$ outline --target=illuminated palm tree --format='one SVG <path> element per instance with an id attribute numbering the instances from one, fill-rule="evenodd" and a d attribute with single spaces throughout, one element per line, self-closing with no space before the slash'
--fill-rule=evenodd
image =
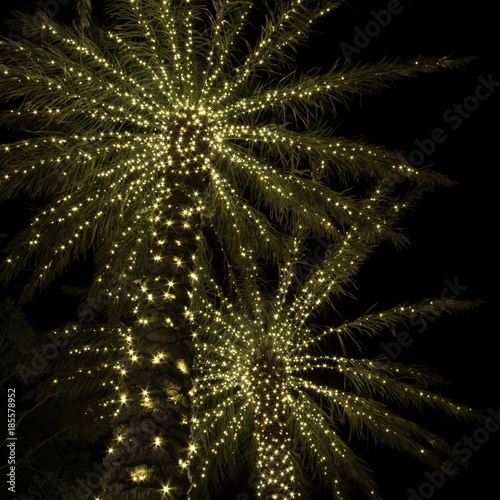
<path id="1" fill-rule="evenodd" d="M 188 455 L 191 375 L 194 352 L 190 326 L 192 289 L 197 277 L 194 257 L 205 232 L 209 232 L 236 265 L 242 262 L 240 249 L 244 246 L 262 258 L 282 259 L 284 234 L 297 224 L 314 234 L 337 242 L 342 227 L 355 225 L 360 211 L 355 200 L 327 187 L 329 178 L 347 187 L 363 178 L 369 181 L 397 174 L 424 187 L 448 183 L 444 177 L 401 164 L 400 153 L 335 136 L 322 122 L 322 113 L 344 103 L 347 95 L 375 92 L 396 79 L 456 66 L 460 63 L 446 58 L 420 58 L 409 61 L 381 61 L 373 64 L 344 66 L 340 62 L 324 73 L 313 70 L 301 75 L 291 70 L 293 50 L 308 36 L 312 23 L 332 11 L 341 2 L 292 0 L 279 2 L 273 14 L 268 12 L 257 39 L 248 47 L 245 32 L 257 8 L 248 2 L 183 0 L 112 0 L 108 6 L 114 28 L 106 29 L 87 23 L 83 13 L 81 26 L 64 26 L 42 14 L 18 16 L 13 25 L 23 30 L 26 41 L 3 40 L 0 44 L 0 98 L 11 106 L 1 114 L 1 122 L 23 135 L 18 141 L 3 145 L 0 197 L 3 201 L 22 193 L 48 202 L 11 244 L 0 274 L 8 281 L 27 269 L 31 270 L 22 294 L 26 301 L 65 271 L 72 261 L 91 253 L 96 267 L 89 298 L 107 295 L 109 319 L 133 326 L 134 349 L 121 372 L 120 387 L 125 403 L 114 420 L 115 436 L 134 442 L 134 454 L 118 446 L 107 462 L 107 495 L 111 498 L 156 498 L 162 489 L 182 499 L 191 483 L 177 463 Z M 156 438 L 166 443 L 161 455 L 141 427 L 152 415 L 158 421 Z M 293 118 L 290 124 L 269 124 L 269 113 L 284 107 Z M 87 0 L 78 3 L 81 12 L 89 11 Z"/>
<path id="2" fill-rule="evenodd" d="M 438 469 L 444 458 L 454 458 L 453 450 L 443 439 L 413 421 L 398 415 L 397 407 L 421 409 L 429 407 L 460 419 L 478 419 L 478 413 L 428 389 L 444 380 L 424 368 L 348 355 L 352 343 L 361 348 L 367 342 L 365 337 L 391 332 L 395 334 L 411 319 L 470 309 L 477 301 L 427 300 L 366 313 L 353 320 L 342 320 L 340 300 L 351 295 L 350 288 L 361 265 L 404 205 L 396 204 L 395 208 L 378 206 L 379 217 L 370 220 L 380 228 L 379 239 L 361 229 L 347 231 L 341 242 L 331 248 L 296 288 L 295 271 L 305 255 L 305 240 L 297 235 L 281 268 L 276 292 L 270 295 L 268 286 L 261 280 L 249 249 L 245 278 L 232 280 L 237 289 L 236 298 L 228 298 L 217 281 L 206 272 L 199 287 L 201 301 L 197 316 L 194 405 L 194 452 L 187 464 L 194 476 L 191 498 L 208 498 L 229 478 L 237 478 L 244 463 L 258 472 L 256 496 L 267 500 L 306 497 L 312 485 L 328 486 L 334 498 L 381 498 L 369 466 L 351 449 L 351 438 L 366 438 L 373 443 L 394 449 Z M 312 326 L 313 317 L 329 303 L 339 315 L 331 326 Z M 369 202 L 379 205 L 380 191 Z"/>

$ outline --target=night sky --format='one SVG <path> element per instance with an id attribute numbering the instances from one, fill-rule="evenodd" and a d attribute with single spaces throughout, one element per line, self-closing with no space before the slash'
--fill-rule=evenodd
<path id="1" fill-rule="evenodd" d="M 499 209 L 498 179 L 500 132 L 500 67 L 498 62 L 500 10 L 496 1 L 412 0 L 363 2 L 352 0 L 318 26 L 308 46 L 298 53 L 297 68 L 316 66 L 327 67 L 350 52 L 352 61 L 374 61 L 383 57 L 412 57 L 416 55 L 475 55 L 477 59 L 463 68 L 399 82 L 395 87 L 378 95 L 353 100 L 350 111 L 341 111 L 335 124 L 339 136 L 363 137 L 373 143 L 408 151 L 413 162 L 421 160 L 456 181 L 458 186 L 450 190 L 439 190 L 426 196 L 416 211 L 405 218 L 403 223 L 412 245 L 402 252 L 385 245 L 375 254 L 359 276 L 359 308 L 378 303 L 384 306 L 431 297 L 439 297 L 448 283 L 460 284 L 461 298 L 483 298 L 486 304 L 469 314 L 442 318 L 430 324 L 426 332 L 409 331 L 414 342 L 403 348 L 399 361 L 425 363 L 454 382 L 444 393 L 479 409 L 500 411 L 499 324 L 496 318 L 500 281 L 497 240 Z M 469 467 L 457 480 L 448 479 L 427 498 L 443 499 L 458 498 L 497 499 L 500 495 L 500 432 L 492 433 L 470 454 Z M 40 329 L 49 329 L 76 319 L 78 303 L 62 294 L 59 287 L 64 284 L 86 284 L 91 266 L 80 263 L 26 308 L 30 322 Z M 408 488 L 418 489 L 425 478 L 426 468 L 397 454 L 372 450 L 365 455 L 375 468 L 385 499 L 409 499 Z M 27 199 L 0 206 L 0 250 L 32 213 Z M 423 416 L 421 420 L 440 432 L 452 445 L 473 434 L 481 425 L 469 425 Z M 221 498 L 244 500 L 251 492 L 246 476 L 240 484 L 229 489 Z M 0 19 L 5 20 L 9 4 L 18 9 L 32 11 L 37 1 L 3 1 Z M 386 27 L 381 27 L 374 14 L 390 7 L 396 12 Z M 381 342 L 392 342 L 392 337 L 373 339 L 368 351 L 375 355 L 381 351 Z M 72 2 L 61 2 L 59 16 L 72 16 Z M 474 97 L 478 85 L 489 81 L 491 89 L 481 91 L 481 101 Z M 15 296 L 17 288 L 13 287 L 2 294 Z M 3 25 L 2 34 L 10 31 Z"/>

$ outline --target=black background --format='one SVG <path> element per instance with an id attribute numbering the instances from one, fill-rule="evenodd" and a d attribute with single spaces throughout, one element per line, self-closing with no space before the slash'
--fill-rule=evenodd
<path id="1" fill-rule="evenodd" d="M 452 191 L 440 190 L 426 197 L 417 211 L 406 218 L 404 224 L 412 243 L 405 251 L 400 252 L 384 246 L 365 267 L 358 282 L 360 304 L 392 304 L 440 295 L 446 280 L 468 286 L 462 297 L 482 297 L 486 304 L 472 313 L 436 321 L 423 333 L 411 332 L 414 343 L 402 351 L 399 361 L 425 363 L 453 381 L 446 393 L 479 409 L 500 409 L 498 322 L 500 275 L 497 263 L 499 142 L 500 86 L 455 130 L 442 118 L 445 112 L 474 93 L 480 76 L 500 82 L 500 68 L 498 62 L 500 11 L 495 1 L 403 1 L 399 3 L 404 9 L 351 60 L 371 62 L 384 57 L 412 57 L 416 55 L 476 55 L 477 60 L 460 69 L 400 82 L 393 88 L 378 95 L 353 101 L 350 111 L 341 112 L 336 126 L 339 135 L 362 136 L 375 143 L 411 152 L 416 148 L 415 141 L 429 138 L 436 127 L 443 128 L 448 137 L 426 161 L 459 183 Z M 317 32 L 298 55 L 298 69 L 315 65 L 326 68 L 337 60 L 345 59 L 340 47 L 341 41 L 354 45 L 355 28 L 362 30 L 373 18 L 370 12 L 388 8 L 388 1 L 362 2 L 352 0 L 317 26 Z M 495 433 L 468 459 L 468 469 L 456 480 L 449 480 L 431 496 L 436 499 L 463 498 L 497 499 L 500 495 L 500 435 Z M 377 450 L 368 452 L 366 456 L 375 469 L 384 497 L 388 499 L 407 499 L 410 486 L 417 489 L 425 479 L 426 468 L 397 455 Z M 30 321 L 40 329 L 47 329 L 77 318 L 76 305 L 58 291 L 62 282 L 85 281 L 86 266 L 75 266 L 69 277 L 55 284 L 26 308 Z M 24 201 L 3 205 L 1 214 L 0 233 L 9 235 L 1 241 L 2 246 L 30 216 L 29 206 Z M 452 444 L 473 433 L 478 425 L 466 425 L 422 416 L 423 421 L 441 432 Z M 240 485 L 229 488 L 221 498 L 247 498 L 251 491 L 244 476 Z M 33 11 L 37 1 L 2 2 L 2 21 L 11 8 Z M 66 19 L 74 14 L 70 2 L 60 6 L 59 16 Z M 377 339 L 371 349 L 375 354 L 380 351 L 379 342 L 392 340 Z M 10 31 L 3 25 L 3 35 Z"/>

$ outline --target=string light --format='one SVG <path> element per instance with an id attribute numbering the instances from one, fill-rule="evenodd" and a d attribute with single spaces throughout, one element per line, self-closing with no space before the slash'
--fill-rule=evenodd
<path id="1" fill-rule="evenodd" d="M 361 212 L 357 202 L 319 182 L 332 178 L 387 178 L 396 172 L 405 179 L 425 184 L 446 183 L 437 175 L 403 165 L 397 153 L 336 137 L 320 127 L 302 133 L 285 124 L 269 126 L 262 117 L 267 112 L 289 107 L 296 123 L 320 117 L 319 111 L 343 101 L 347 94 L 373 91 L 396 78 L 453 66 L 446 58 L 392 63 L 386 60 L 373 68 L 335 66 L 324 74 L 282 77 L 285 51 L 295 48 L 310 31 L 310 26 L 336 7 L 329 2 L 279 1 L 275 13 L 263 26 L 254 47 L 242 55 L 237 48 L 254 11 L 251 2 L 217 2 L 210 30 L 199 32 L 199 18 L 206 14 L 199 2 L 141 1 L 118 2 L 113 12 L 123 29 L 93 31 L 84 35 L 41 14 L 27 19 L 40 44 L 0 41 L 2 97 L 17 99 L 3 121 L 23 129 L 44 131 L 3 146 L 0 193 L 5 199 L 21 192 L 52 199 L 32 220 L 27 230 L 13 241 L 0 273 L 7 281 L 33 266 L 22 298 L 33 297 L 92 247 L 97 268 L 88 299 L 104 292 L 109 320 L 138 319 L 133 328 L 114 328 L 113 361 L 76 370 L 73 376 L 53 380 L 59 384 L 80 377 L 107 374 L 105 384 L 115 395 L 103 404 L 106 417 L 114 415 L 118 442 L 129 439 L 130 427 L 123 429 L 129 413 L 161 411 L 164 399 L 190 410 L 187 391 L 163 380 L 168 369 L 175 370 L 181 388 L 191 377 L 192 353 L 175 360 L 167 347 L 169 335 L 189 345 L 194 311 L 190 309 L 200 278 L 196 258 L 203 241 L 203 224 L 209 224 L 235 262 L 248 264 L 248 274 L 254 273 L 258 255 L 280 255 L 284 238 L 274 227 L 297 228 L 340 241 L 343 227 L 351 228 L 331 269 L 308 283 L 287 316 L 278 308 L 271 324 L 256 291 L 251 298 L 259 303 L 254 321 L 232 312 L 233 324 L 231 335 L 239 333 L 252 345 L 251 356 L 231 358 L 237 350 L 226 338 L 221 341 L 219 354 L 226 357 L 215 373 L 216 378 L 235 369 L 220 391 L 238 387 L 249 396 L 241 402 L 240 414 L 228 423 L 227 433 L 213 446 L 220 447 L 245 427 L 244 411 L 254 412 L 259 428 L 258 454 L 275 456 L 259 462 L 266 472 L 260 491 L 279 487 L 293 496 L 296 468 L 291 448 L 266 434 L 285 414 L 275 414 L 277 402 L 290 411 L 291 398 L 292 371 L 298 353 L 314 344 L 305 323 L 315 308 L 343 284 L 344 274 L 354 270 L 363 256 L 351 250 L 357 227 L 374 217 L 372 210 Z M 142 464 L 132 469 L 130 481 L 143 483 L 156 474 Z M 78 360 L 101 351 L 76 347 L 68 354 Z M 237 395 L 233 395 L 211 415 L 222 419 Z M 138 375 L 150 374 L 151 386 L 141 391 Z M 299 416 L 309 412 L 306 400 L 294 404 Z M 199 343 L 200 354 L 210 360 L 210 347 Z M 276 435 L 285 438 L 285 426 L 278 426 Z M 299 433 L 305 440 L 311 430 L 305 426 Z M 272 76 L 263 86 L 261 77 L 264 71 Z M 320 416 L 312 411 L 308 417 L 320 424 Z M 335 444 L 335 453 L 346 454 L 341 444 Z M 330 282 L 328 275 L 335 270 L 340 277 Z M 107 471 L 120 469 L 109 459 Z M 285 305 L 285 287 L 277 303 Z M 214 324 L 226 324 L 219 313 Z M 377 230 L 384 230 L 383 221 L 377 221 Z M 187 447 L 185 455 L 199 455 Z"/>

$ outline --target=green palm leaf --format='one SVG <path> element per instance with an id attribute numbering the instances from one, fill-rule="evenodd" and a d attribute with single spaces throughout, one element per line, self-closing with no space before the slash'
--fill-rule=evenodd
<path id="1" fill-rule="evenodd" d="M 308 38 L 314 22 L 340 6 L 341 2 L 288 0 L 271 9 L 266 2 L 259 34 L 249 35 L 262 12 L 255 3 L 224 0 L 110 0 L 107 13 L 113 24 L 109 29 L 90 23 L 90 1 L 78 1 L 79 25 L 66 26 L 41 13 L 32 16 L 17 14 L 10 27 L 22 29 L 26 41 L 0 40 L 0 100 L 5 104 L 0 123 L 19 135 L 15 141 L 1 145 L 0 200 L 8 200 L 24 193 L 44 203 L 26 228 L 10 242 L 0 272 L 4 284 L 28 271 L 21 299 L 27 300 L 50 284 L 78 259 L 91 258 L 96 263 L 88 299 L 107 295 L 110 321 L 122 321 L 132 328 L 137 360 L 124 358 L 125 374 L 118 383 L 130 397 L 115 419 L 115 434 L 135 442 L 141 453 L 118 451 L 106 459 L 108 495 L 132 499 L 137 493 L 153 499 L 160 490 L 183 497 L 191 485 L 186 470 L 178 465 L 186 460 L 189 440 L 191 369 L 194 352 L 190 324 L 200 245 L 211 236 L 240 270 L 242 280 L 250 287 L 243 248 L 258 262 L 281 262 L 297 227 L 341 245 L 344 235 L 362 226 L 370 209 L 363 201 L 345 191 L 353 180 L 369 179 L 372 186 L 395 175 L 413 182 L 419 189 L 448 184 L 441 175 L 408 167 L 398 154 L 373 146 L 367 154 L 365 142 L 336 137 L 323 123 L 321 114 L 346 103 L 350 95 L 375 92 L 400 79 L 458 66 L 463 60 L 424 57 L 409 61 L 382 61 L 372 64 L 345 65 L 337 63 L 323 74 L 316 70 L 298 74 L 290 68 L 294 50 Z M 159 427 L 157 439 L 168 444 L 168 452 L 144 440 L 135 419 L 147 418 L 151 405 L 169 424 Z M 295 120 L 287 126 L 269 127 L 265 116 L 285 106 Z M 310 314 L 304 297 L 313 292 L 324 303 L 331 290 L 322 283 L 305 292 L 296 309 Z M 404 239 L 387 224 L 383 234 L 399 244 Z M 379 241 L 374 227 L 365 234 L 372 243 Z M 340 193 L 326 184 L 342 184 Z M 248 146 L 252 142 L 262 146 L 260 152 Z M 338 278 L 341 283 L 350 279 L 348 272 Z M 348 252 L 357 252 L 353 243 Z"/>

